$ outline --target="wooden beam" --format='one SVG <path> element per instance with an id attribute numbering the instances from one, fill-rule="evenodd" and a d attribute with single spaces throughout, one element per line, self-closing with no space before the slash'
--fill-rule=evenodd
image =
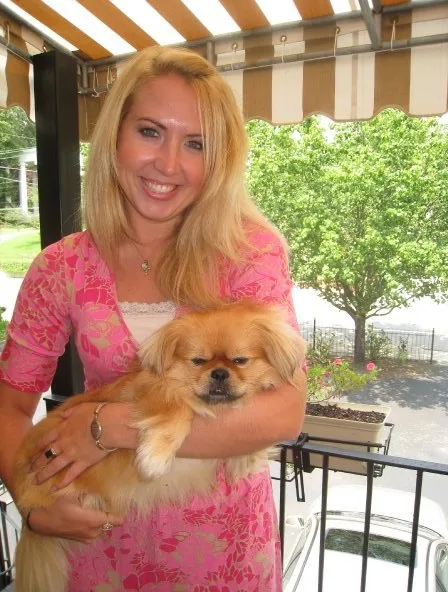
<path id="1" fill-rule="evenodd" d="M 41 0 L 15 0 L 15 4 L 46 26 L 83 52 L 89 59 L 98 59 L 110 57 L 111 53 L 59 14 L 53 10 Z"/>

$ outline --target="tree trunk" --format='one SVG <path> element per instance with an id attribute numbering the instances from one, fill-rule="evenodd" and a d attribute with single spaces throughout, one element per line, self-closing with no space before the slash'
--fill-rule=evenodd
<path id="1" fill-rule="evenodd" d="M 357 316 L 354 318 L 355 324 L 355 332 L 354 355 L 354 364 L 363 364 L 365 361 L 365 343 L 366 321 L 366 316 Z"/>

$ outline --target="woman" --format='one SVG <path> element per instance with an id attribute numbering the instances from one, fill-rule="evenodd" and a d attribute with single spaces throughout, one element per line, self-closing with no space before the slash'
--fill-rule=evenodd
<path id="1" fill-rule="evenodd" d="M 85 198 L 86 232 L 73 234 L 42 251 L 29 270 L 18 298 L 0 368 L 0 410 L 3 419 L 0 440 L 0 471 L 9 488 L 13 488 L 11 467 L 14 454 L 28 428 L 42 392 L 48 388 L 69 335 L 73 331 L 85 372 L 86 390 L 113 380 L 128 369 L 139 342 L 176 314 L 222 301 L 248 297 L 285 306 L 295 324 L 291 298 L 291 286 L 283 241 L 246 196 L 243 182 L 247 145 L 245 128 L 231 91 L 210 63 L 192 52 L 163 48 L 150 48 L 136 55 L 118 78 L 103 109 L 92 140 Z M 268 471 L 253 475 L 230 487 L 220 469 L 217 490 L 207 499 L 195 498 L 186 506 L 158 507 L 144 521 L 131 514 L 124 519 L 84 508 L 62 498 L 50 511 L 35 507 L 26 519 L 31 530 L 90 543 L 72 557 L 71 592 L 138 590 L 239 590 L 272 592 L 281 590 L 281 567 L 274 505 Z M 241 455 L 296 436 L 303 425 L 305 382 L 301 393 L 286 384 L 275 392 L 260 393 L 244 412 L 228 409 L 217 420 L 195 418 L 191 435 L 181 447 L 180 456 L 202 458 Z M 66 413 L 63 429 L 50 434 L 42 444 L 38 477 L 41 481 L 68 466 L 65 484 L 116 447 L 136 448 L 136 431 L 130 427 L 131 406 L 121 403 L 104 405 L 97 418 L 102 428 L 99 447 L 89 432 L 96 406 L 85 403 Z"/>

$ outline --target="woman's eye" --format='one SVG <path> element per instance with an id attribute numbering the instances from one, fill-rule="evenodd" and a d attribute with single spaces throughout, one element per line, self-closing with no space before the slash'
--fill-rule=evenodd
<path id="1" fill-rule="evenodd" d="M 187 146 L 193 149 L 198 151 L 202 151 L 203 149 L 203 143 L 202 141 L 194 140 L 190 140 L 187 142 Z"/>
<path id="2" fill-rule="evenodd" d="M 147 127 L 140 129 L 139 132 L 142 136 L 147 137 L 157 137 L 158 135 L 158 133 L 156 129 L 150 127 Z"/>
<path id="3" fill-rule="evenodd" d="M 196 357 L 191 360 L 194 365 L 196 366 L 200 366 L 206 364 L 207 360 L 203 358 Z"/>
<path id="4" fill-rule="evenodd" d="M 242 366 L 246 364 L 248 362 L 248 358 L 244 357 L 238 357 L 232 359 L 233 364 L 237 365 L 238 366 Z"/>

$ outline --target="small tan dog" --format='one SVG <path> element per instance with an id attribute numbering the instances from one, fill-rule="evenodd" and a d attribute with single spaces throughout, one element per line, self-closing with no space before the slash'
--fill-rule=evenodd
<path id="1" fill-rule="evenodd" d="M 139 444 L 136 451 L 120 449 L 107 455 L 103 460 L 87 469 L 68 486 L 59 491 L 49 491 L 61 477 L 61 473 L 39 485 L 35 485 L 31 465 L 38 441 L 62 421 L 56 409 L 30 430 L 20 448 L 15 463 L 15 480 L 18 505 L 24 516 L 34 506 L 48 507 L 53 504 L 57 496 L 69 496 L 83 505 L 118 514 L 125 514 L 132 506 L 141 512 L 149 510 L 153 504 L 183 500 L 194 494 L 207 494 L 215 483 L 217 460 L 176 458 L 176 453 L 189 433 L 194 415 L 213 416 L 216 405 L 240 404 L 258 392 L 276 388 L 283 382 L 303 386 L 304 340 L 287 324 L 279 310 L 271 306 L 248 303 L 235 303 L 210 311 L 195 312 L 171 321 L 141 345 L 139 352 L 141 370 L 123 376 L 114 383 L 69 399 L 59 409 L 66 409 L 82 402 L 130 401 L 135 404 L 135 426 L 138 430 Z M 76 543 L 65 539 L 40 535 L 25 527 L 18 545 L 16 557 L 16 592 L 62 592 L 67 589 L 68 566 L 67 553 Z M 267 450 L 254 454 L 226 459 L 226 471 L 229 479 L 234 480 L 260 469 L 267 462 Z"/>

